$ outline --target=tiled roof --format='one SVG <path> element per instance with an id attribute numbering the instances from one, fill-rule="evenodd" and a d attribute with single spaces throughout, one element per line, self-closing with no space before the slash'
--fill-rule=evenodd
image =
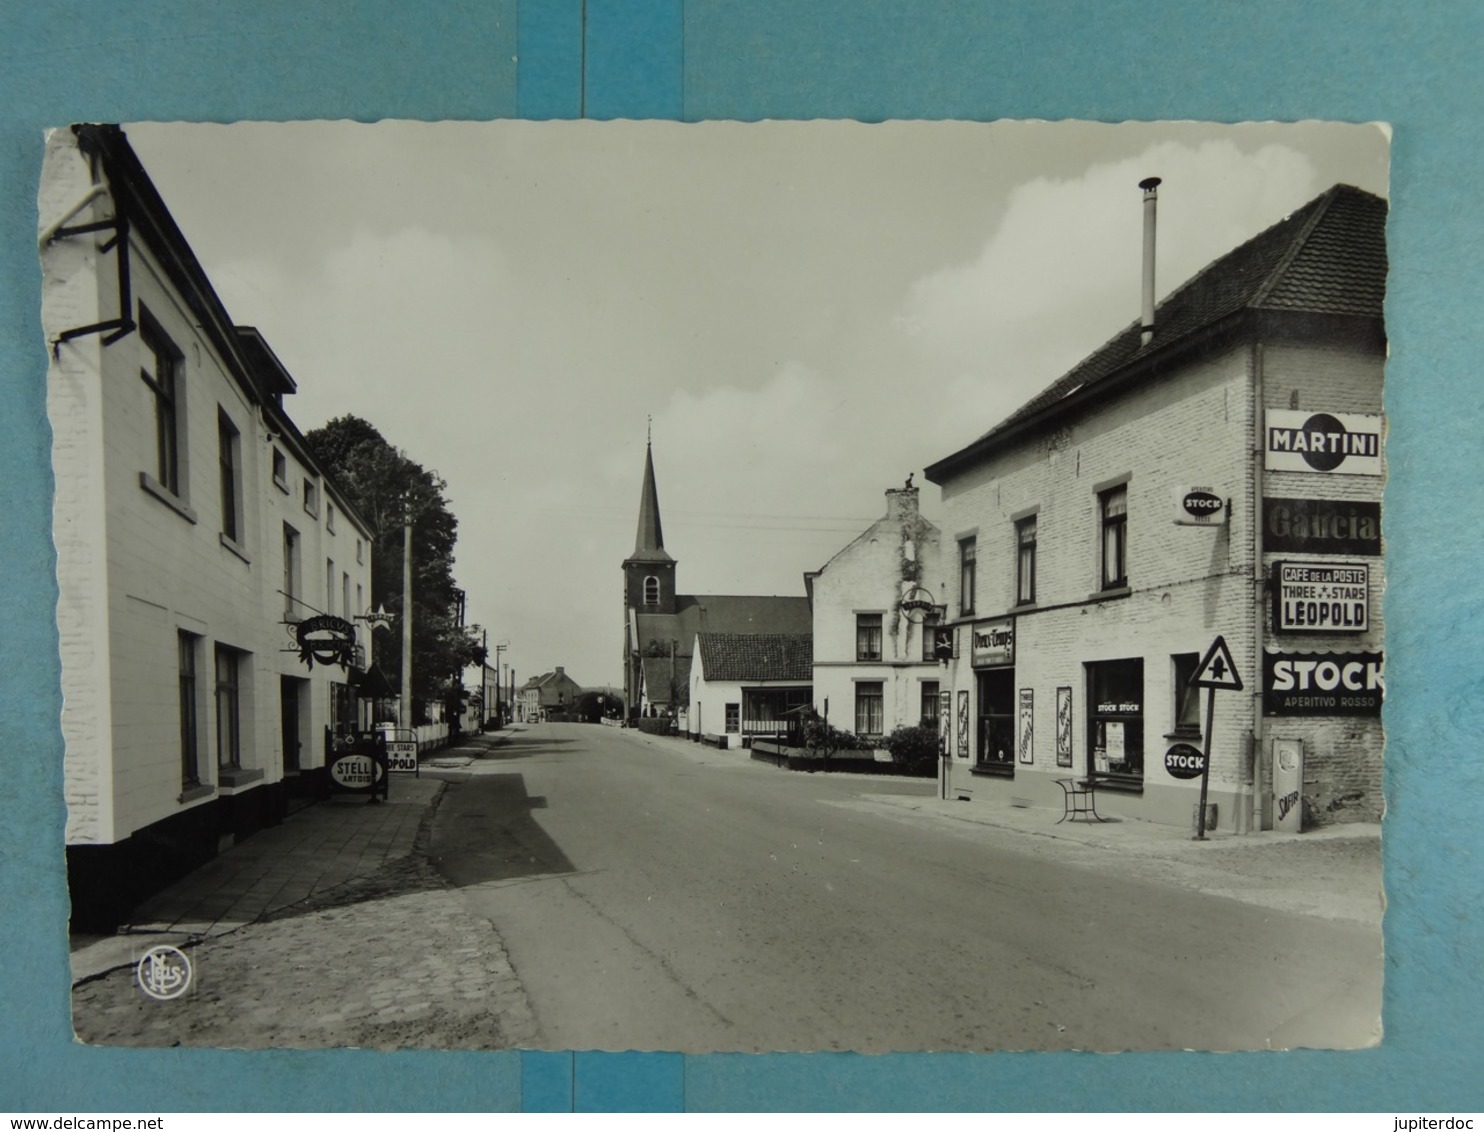
<path id="1" fill-rule="evenodd" d="M 812 633 L 783 634 L 715 633 L 700 633 L 698 638 L 704 677 L 709 681 L 773 680 L 812 681 Z"/>
<path id="2" fill-rule="evenodd" d="M 926 477 L 937 483 L 965 459 L 981 454 L 998 438 L 1031 419 L 1052 411 L 1061 402 L 1083 389 L 1096 386 L 1243 311 L 1275 311 L 1382 318 L 1387 266 L 1385 239 L 1386 200 L 1352 186 L 1338 184 L 1281 221 L 1207 266 L 1155 307 L 1155 336 L 1147 346 L 1142 344 L 1140 323 L 1135 321 L 972 444 L 926 468 Z"/>
<path id="3" fill-rule="evenodd" d="M 677 652 L 689 656 L 697 632 L 761 633 L 803 633 L 812 631 L 812 616 L 807 596 L 677 595 L 677 613 L 663 614 L 638 612 L 635 617 L 638 648 L 643 650 L 652 639 L 667 645 L 670 640 L 679 641 Z"/>

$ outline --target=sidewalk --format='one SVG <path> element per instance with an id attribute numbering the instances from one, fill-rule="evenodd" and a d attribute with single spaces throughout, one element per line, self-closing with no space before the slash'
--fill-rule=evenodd
<path id="1" fill-rule="evenodd" d="M 510 735 L 508 731 L 462 737 L 459 745 L 424 756 L 420 775 L 396 774 L 392 778 L 386 803 L 370 804 L 364 795 L 337 795 L 291 814 L 281 825 L 261 830 L 141 904 L 114 936 L 73 937 L 71 958 L 74 984 L 135 962 L 154 943 L 180 944 L 225 935 L 305 901 L 320 899 L 339 887 L 371 877 L 412 856 L 421 824 L 446 785 L 427 771 L 448 766 L 463 766 Z"/>

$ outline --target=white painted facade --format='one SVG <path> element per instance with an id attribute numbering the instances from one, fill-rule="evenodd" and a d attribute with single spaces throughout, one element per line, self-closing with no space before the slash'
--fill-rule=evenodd
<path id="1" fill-rule="evenodd" d="M 887 490 L 887 513 L 810 576 L 813 618 L 813 705 L 835 727 L 876 742 L 898 728 L 937 719 L 934 707 L 944 669 L 932 654 L 932 614 L 903 608 L 903 598 L 915 592 L 928 595 L 938 608 L 946 601 L 939 528 L 920 517 L 917 488 Z M 878 718 L 872 703 L 879 688 L 881 705 Z"/>
<path id="2" fill-rule="evenodd" d="M 190 812 L 251 794 L 323 765 L 324 731 L 332 719 L 332 699 L 349 678 L 345 667 L 304 666 L 285 623 L 320 611 L 349 619 L 365 610 L 371 587 L 371 537 L 312 462 L 278 402 L 284 389 L 267 390 L 168 215 L 149 224 L 138 217 L 158 207 L 109 180 L 105 167 L 82 152 L 72 130 L 55 130 L 48 138 L 39 207 L 43 226 L 62 217 L 98 183 L 103 187 L 67 224 L 80 225 L 129 214 L 127 299 L 119 293 L 117 247 L 104 250 L 113 230 L 54 238 L 42 247 L 44 327 L 54 350 L 47 395 L 57 489 L 54 508 L 63 691 L 64 774 L 68 845 L 107 846 Z M 65 331 L 122 315 L 137 325 L 110 343 L 97 331 L 58 341 Z M 161 366 L 170 370 L 174 425 L 160 407 Z M 174 482 L 160 451 L 164 434 L 174 436 Z M 236 698 L 236 744 L 231 743 L 230 704 Z M 159 246 L 160 231 L 172 232 L 179 246 Z M 359 643 L 369 652 L 369 631 L 356 622 Z"/>

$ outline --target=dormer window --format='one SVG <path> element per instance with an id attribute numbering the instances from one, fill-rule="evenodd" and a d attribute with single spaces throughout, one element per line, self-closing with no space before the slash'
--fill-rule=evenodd
<path id="1" fill-rule="evenodd" d="M 652 575 L 646 577 L 644 581 L 644 605 L 658 605 L 660 601 L 660 583 L 658 577 Z"/>

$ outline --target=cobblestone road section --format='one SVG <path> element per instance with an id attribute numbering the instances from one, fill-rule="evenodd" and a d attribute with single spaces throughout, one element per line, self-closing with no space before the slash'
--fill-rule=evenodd
<path id="1" fill-rule="evenodd" d="M 429 830 L 444 783 L 427 777 L 393 781 L 393 803 L 371 807 L 358 799 L 321 803 L 236 847 L 142 907 L 129 931 L 74 954 L 73 1025 L 79 1041 L 109 1045 L 247 1048 L 377 1048 L 500 1049 L 532 1044 L 536 1029 L 528 1001 L 496 932 L 433 869 L 425 856 Z M 191 986 L 178 1000 L 152 1000 L 137 986 L 133 960 L 157 940 L 179 945 L 194 965 Z"/>

